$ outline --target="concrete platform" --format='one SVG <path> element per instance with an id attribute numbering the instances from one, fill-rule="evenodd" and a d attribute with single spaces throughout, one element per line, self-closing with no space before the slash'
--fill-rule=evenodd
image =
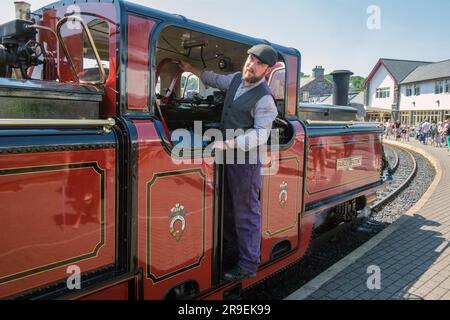
<path id="1" fill-rule="evenodd" d="M 398 220 L 366 243 L 331 267 L 320 275 L 286 298 L 288 300 L 355 300 L 402 299 L 450 300 L 450 159 L 445 148 L 438 149 L 430 146 L 423 146 L 416 142 L 401 143 L 385 140 L 386 144 L 399 145 L 420 153 L 430 160 L 436 169 L 436 176 L 432 184 L 420 200 Z"/>

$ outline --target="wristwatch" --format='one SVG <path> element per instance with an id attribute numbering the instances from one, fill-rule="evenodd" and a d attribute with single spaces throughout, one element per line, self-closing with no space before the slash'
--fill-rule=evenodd
<path id="1" fill-rule="evenodd" d="M 232 147 L 229 140 L 225 140 L 224 142 L 228 149 L 229 147 L 231 150 Z"/>

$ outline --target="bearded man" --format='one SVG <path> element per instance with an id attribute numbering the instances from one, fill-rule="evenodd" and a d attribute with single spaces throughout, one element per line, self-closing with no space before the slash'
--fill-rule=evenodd
<path id="1" fill-rule="evenodd" d="M 245 155 L 243 161 L 236 161 L 236 156 L 230 164 L 228 157 L 224 167 L 224 219 L 223 254 L 224 266 L 228 265 L 230 270 L 225 270 L 224 280 L 237 281 L 247 277 L 255 277 L 260 260 L 261 218 L 260 193 L 262 186 L 261 168 L 262 164 L 257 152 L 250 152 L 266 143 L 273 123 L 277 115 L 276 104 L 265 78 L 278 59 L 278 54 L 271 46 L 264 44 L 258 44 L 248 50 L 248 56 L 241 72 L 228 75 L 222 75 L 209 71 L 203 71 L 183 61 L 180 62 L 180 69 L 196 74 L 204 84 L 227 92 L 225 98 L 221 119 L 221 131 L 227 132 L 225 141 L 218 141 L 214 142 L 214 148 L 222 150 L 233 149 L 240 149 Z M 230 139 L 230 130 L 233 134 Z"/>

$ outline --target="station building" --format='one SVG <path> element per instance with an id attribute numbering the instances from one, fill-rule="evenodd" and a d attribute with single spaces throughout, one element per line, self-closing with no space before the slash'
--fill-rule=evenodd
<path id="1" fill-rule="evenodd" d="M 450 117 L 450 59 L 439 62 L 432 62 L 388 59 L 381 58 L 377 63 L 368 77 L 364 85 L 364 103 L 370 120 L 381 120 L 390 119 L 399 120 L 403 123 L 412 126 L 426 119 L 437 122 L 445 120 Z"/>

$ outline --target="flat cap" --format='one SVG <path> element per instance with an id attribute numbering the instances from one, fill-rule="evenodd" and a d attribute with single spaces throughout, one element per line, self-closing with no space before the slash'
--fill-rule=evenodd
<path id="1" fill-rule="evenodd" d="M 265 64 L 269 65 L 271 67 L 277 62 L 278 58 L 278 53 L 270 46 L 266 44 L 259 44 L 250 48 L 247 52 L 249 54 L 256 56 L 259 60 Z"/>

